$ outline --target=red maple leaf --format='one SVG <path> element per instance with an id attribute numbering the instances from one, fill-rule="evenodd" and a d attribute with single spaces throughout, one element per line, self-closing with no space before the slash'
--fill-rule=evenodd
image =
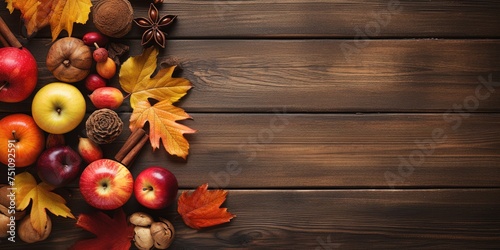
<path id="1" fill-rule="evenodd" d="M 225 200 L 228 192 L 224 190 L 212 190 L 208 191 L 208 184 L 203 184 L 197 188 L 194 192 L 190 193 L 186 192 L 182 193 L 178 200 L 178 212 L 182 217 L 185 224 L 195 229 L 199 229 L 216 225 L 228 222 L 236 216 L 228 212 L 227 213 L 227 208 L 219 208 Z"/>
<path id="2" fill-rule="evenodd" d="M 75 243 L 70 249 L 71 250 L 126 250 L 130 249 L 132 240 L 134 233 L 134 227 L 127 222 L 126 216 L 122 209 L 117 210 L 112 218 L 100 211 L 90 214 L 83 214 L 79 215 L 76 225 L 96 235 L 98 237 L 91 239 L 81 240 Z"/>

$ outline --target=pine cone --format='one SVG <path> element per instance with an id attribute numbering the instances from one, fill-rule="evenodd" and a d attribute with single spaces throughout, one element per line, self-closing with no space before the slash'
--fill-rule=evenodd
<path id="1" fill-rule="evenodd" d="M 116 112 L 110 109 L 103 108 L 95 111 L 90 115 L 86 122 L 86 129 L 87 137 L 93 141 L 98 144 L 107 144 L 113 142 L 121 133 L 123 129 L 123 123 Z"/>

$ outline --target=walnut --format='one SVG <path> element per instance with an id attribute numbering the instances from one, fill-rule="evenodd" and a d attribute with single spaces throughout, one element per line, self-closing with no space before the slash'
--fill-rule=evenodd
<path id="1" fill-rule="evenodd" d="M 173 225 L 167 220 L 163 218 L 159 218 L 160 222 L 156 222 L 152 223 L 150 228 L 152 237 L 153 237 L 154 241 L 154 246 L 158 249 L 166 249 L 170 246 L 174 239 L 175 235 L 175 231 Z"/>
<path id="2" fill-rule="evenodd" d="M 145 226 L 143 227 L 149 226 L 154 222 L 153 218 L 149 215 L 145 213 L 141 212 L 134 212 L 129 218 L 130 223 L 137 226 Z"/>
<path id="3" fill-rule="evenodd" d="M 148 250 L 152 248 L 154 244 L 154 241 L 151 234 L 150 229 L 149 227 L 136 226 L 134 229 L 134 243 L 137 248 L 141 250 Z"/>
<path id="4" fill-rule="evenodd" d="M 95 111 L 90 115 L 86 122 L 86 129 L 87 137 L 93 141 L 98 144 L 107 144 L 113 142 L 121 133 L 123 129 L 123 123 L 122 121 L 116 112 L 110 109 L 103 108 Z"/>
<path id="5" fill-rule="evenodd" d="M 94 24 L 99 31 L 104 34 L 111 37 L 118 38 L 125 36 L 132 28 L 133 16 L 133 8 L 128 0 L 99 0 L 93 7 L 92 11 Z"/>

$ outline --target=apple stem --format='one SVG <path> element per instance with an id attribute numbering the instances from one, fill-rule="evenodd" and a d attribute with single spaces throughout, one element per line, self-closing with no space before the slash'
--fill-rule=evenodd
<path id="1" fill-rule="evenodd" d="M 18 140 L 16 136 L 16 131 L 14 130 L 12 130 L 12 134 L 14 141 L 18 142 Z"/>
<path id="2" fill-rule="evenodd" d="M 61 112 L 61 108 L 57 108 L 56 111 L 59 115 Z"/>
<path id="3" fill-rule="evenodd" d="M 6 85 L 7 87 L 8 83 L 7 81 L 4 81 L 2 85 L 0 87 L 0 92 Z"/>
<path id="4" fill-rule="evenodd" d="M 94 42 L 95 47 L 98 49 L 100 48 L 98 44 L 96 43 L 98 42 Z"/>
<path id="5" fill-rule="evenodd" d="M 145 187 L 144 186 L 143 191 L 150 191 L 154 189 L 151 187 Z"/>

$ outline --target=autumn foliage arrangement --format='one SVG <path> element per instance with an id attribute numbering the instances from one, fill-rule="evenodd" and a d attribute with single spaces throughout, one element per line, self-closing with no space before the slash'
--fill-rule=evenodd
<path id="1" fill-rule="evenodd" d="M 54 61 L 54 55 L 61 56 L 51 71 L 59 81 L 75 84 L 81 82 L 90 93 L 89 98 L 95 109 L 92 114 L 101 112 L 112 116 L 120 121 L 110 123 L 106 117 L 92 118 L 84 121 L 88 138 L 80 138 L 77 151 L 84 160 L 89 165 L 107 157 L 100 147 L 115 140 L 127 125 L 131 135 L 123 147 L 126 152 L 109 160 L 114 165 L 125 165 L 132 168 L 134 158 L 146 140 L 150 143 L 152 151 L 163 147 L 168 154 L 187 160 L 189 152 L 189 141 L 183 136 L 197 131 L 178 122 L 193 118 L 181 108 L 174 105 L 193 87 L 189 80 L 173 76 L 177 65 L 157 69 L 159 53 L 166 45 L 166 30 L 178 17 L 173 15 L 160 15 L 156 5 L 164 1 L 151 1 L 147 17 L 132 20 L 133 10 L 128 0 L 5 0 L 10 13 L 19 10 L 29 38 L 45 27 L 50 27 L 54 53 L 46 58 L 48 65 Z M 167 249 L 175 236 L 173 225 L 164 217 L 142 220 L 137 213 L 127 216 L 121 207 L 112 211 L 98 211 L 73 215 L 64 198 L 57 193 L 56 187 L 40 181 L 27 170 L 15 175 L 16 211 L 30 211 L 24 219 L 30 227 L 29 235 L 37 237 L 24 237 L 24 241 L 29 243 L 44 240 L 50 234 L 51 224 L 50 214 L 76 220 L 76 225 L 96 236 L 76 242 L 70 249 L 129 249 L 133 241 L 138 249 Z M 236 216 L 222 207 L 229 193 L 224 190 L 208 190 L 208 184 L 202 184 L 193 191 L 183 191 L 177 200 L 177 211 L 181 218 L 186 226 L 197 230 L 229 222 Z M 127 53 L 128 47 L 122 44 L 108 42 L 127 34 L 132 23 L 145 30 L 140 43 L 144 48 L 141 54 L 128 56 L 123 62 L 119 58 Z M 87 24 L 89 14 L 93 14 L 94 27 L 99 30 L 89 32 L 81 39 L 71 37 L 74 23 Z M 48 133 L 46 147 L 66 145 L 64 134 Z M 127 97 L 132 111 L 129 121 L 123 121 L 115 110 L 119 108 Z M 85 54 L 86 65 L 85 70 L 70 64 L 72 59 L 81 57 Z M 72 77 L 76 71 L 82 76 L 70 81 L 54 72 L 66 72 Z M 119 86 L 107 86 L 112 79 L 119 81 Z M 111 17 L 119 18 L 111 22 L 117 24 L 112 27 L 107 23 Z M 64 29 L 70 37 L 59 38 Z M 101 186 L 101 192 L 106 192 L 106 186 Z M 176 181 L 174 193 L 178 192 Z M 97 133 L 101 139 L 95 139 Z"/>

